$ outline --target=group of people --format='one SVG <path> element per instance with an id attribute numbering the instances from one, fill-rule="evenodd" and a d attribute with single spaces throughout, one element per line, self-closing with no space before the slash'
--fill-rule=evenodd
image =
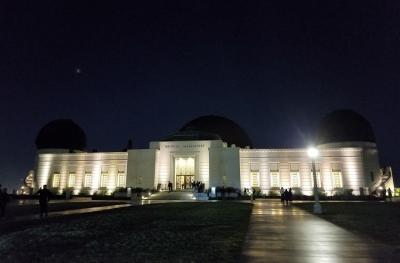
<path id="1" fill-rule="evenodd" d="M 391 188 L 387 188 L 389 189 L 387 191 L 386 188 L 383 188 L 382 191 L 382 196 L 385 202 L 386 200 L 387 202 L 387 197 L 391 203 L 392 200 L 392 192 Z"/>
<path id="2" fill-rule="evenodd" d="M 39 195 L 40 216 L 42 219 L 44 215 L 46 218 L 48 214 L 48 202 L 50 198 L 51 194 L 51 192 L 47 189 L 47 185 L 44 185 L 42 189 L 41 187 L 37 193 L 38 197 Z M 2 188 L 2 186 L 0 183 L 0 218 L 4 218 L 6 214 L 6 208 L 7 204 L 10 200 L 10 197 L 7 191 L 7 188 Z"/>
<path id="3" fill-rule="evenodd" d="M 191 184 L 193 191 L 195 191 L 199 193 L 200 193 L 204 192 L 205 188 L 205 184 L 200 181 L 195 181 L 191 183 Z"/>
<path id="4" fill-rule="evenodd" d="M 190 185 L 193 190 L 193 191 L 200 192 L 204 192 L 205 188 L 205 184 L 200 181 L 195 181 L 190 184 Z M 168 191 L 171 192 L 173 191 L 173 185 L 171 181 L 168 181 Z M 186 185 L 184 184 L 182 184 L 182 189 L 186 189 Z"/>
<path id="5" fill-rule="evenodd" d="M 291 188 L 287 189 L 285 189 L 282 187 L 281 186 L 280 193 L 281 203 L 286 206 L 289 206 L 290 202 L 293 201 L 293 195 L 292 190 Z"/>

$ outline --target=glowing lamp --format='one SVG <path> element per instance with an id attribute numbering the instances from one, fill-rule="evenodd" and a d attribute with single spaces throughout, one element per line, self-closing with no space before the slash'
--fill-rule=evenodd
<path id="1" fill-rule="evenodd" d="M 308 148 L 307 152 L 309 157 L 313 159 L 317 158 L 319 154 L 318 148 L 317 150 L 315 147 L 311 147 L 309 148 Z"/>

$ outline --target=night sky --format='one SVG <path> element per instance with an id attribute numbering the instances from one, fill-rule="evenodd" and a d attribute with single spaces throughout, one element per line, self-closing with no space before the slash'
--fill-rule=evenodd
<path id="1" fill-rule="evenodd" d="M 15 189 L 34 164 L 36 150 L 34 141 L 40 128 L 49 121 L 59 118 L 71 118 L 84 129 L 88 138 L 88 150 L 95 148 L 101 151 L 121 151 L 131 137 L 135 148 L 146 148 L 149 141 L 162 138 L 176 131 L 187 122 L 200 115 L 215 114 L 232 119 L 247 131 L 256 148 L 289 147 L 303 147 L 309 144 L 320 119 L 332 110 L 343 108 L 353 109 L 369 120 L 375 132 L 380 153 L 382 165 L 392 164 L 395 173 L 400 174 L 399 148 L 400 144 L 399 102 L 400 94 L 400 1 L 198 1 L 0 1 L 0 183 Z"/>

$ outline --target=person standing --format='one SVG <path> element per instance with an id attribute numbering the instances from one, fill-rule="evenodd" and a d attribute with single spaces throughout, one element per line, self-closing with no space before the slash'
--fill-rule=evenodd
<path id="1" fill-rule="evenodd" d="M 252 201 L 256 200 L 256 190 L 253 186 L 252 189 Z"/>
<path id="2" fill-rule="evenodd" d="M 7 192 L 7 188 L 1 189 L 1 186 L 0 189 L 0 216 L 1 218 L 5 217 L 7 203 L 9 202 L 9 197 Z"/>
<path id="3" fill-rule="evenodd" d="M 280 193 L 281 197 L 280 195 L 282 205 L 284 205 L 285 198 L 284 197 L 284 193 L 285 191 L 283 187 L 281 187 L 280 189 Z"/>
<path id="4" fill-rule="evenodd" d="M 2 197 L 2 193 L 1 188 L 2 190 L 2 186 L 0 183 L 0 209 L 1 211 L 2 208 L 3 201 Z M 1 215 L 3 214 L 0 211 L 0 217 L 3 217 Z"/>
<path id="5" fill-rule="evenodd" d="M 386 189 L 387 188 L 383 187 L 382 192 L 382 197 L 385 202 L 386 202 Z"/>
<path id="6" fill-rule="evenodd" d="M 293 200 L 293 195 L 292 190 L 290 187 L 288 193 L 288 198 L 290 203 L 290 205 Z"/>
<path id="7" fill-rule="evenodd" d="M 391 188 L 388 188 L 388 197 L 390 202 L 392 202 L 392 192 Z"/>
<path id="8" fill-rule="evenodd" d="M 47 188 L 47 185 L 44 185 L 43 188 L 38 191 L 39 196 L 40 214 L 40 218 L 44 217 L 43 216 L 44 213 L 45 217 L 49 216 L 48 215 L 48 204 L 50 197 L 51 193 L 50 192 Z"/>

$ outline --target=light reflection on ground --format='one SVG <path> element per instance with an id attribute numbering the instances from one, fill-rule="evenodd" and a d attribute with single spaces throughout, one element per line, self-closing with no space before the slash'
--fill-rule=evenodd
<path id="1" fill-rule="evenodd" d="M 293 206 L 285 207 L 277 200 L 255 200 L 250 225 L 243 251 L 243 256 L 242 261 L 247 262 L 267 262 L 267 259 L 273 262 L 299 262 L 303 263 L 310 262 L 400 262 L 392 259 L 397 255 L 393 254 L 394 249 L 385 245 L 359 237 L 352 233 L 327 221 Z"/>
<path id="2" fill-rule="evenodd" d="M 344 229 L 293 206 L 286 207 L 281 204 L 279 200 L 269 200 L 261 199 L 251 202 L 254 204 L 250 226 L 243 252 L 243 261 L 254 262 L 265 262 L 266 257 L 274 260 L 271 262 L 396 262 L 386 257 L 392 255 L 393 249 L 384 245 L 368 240 L 363 239 Z M 102 206 L 54 212 L 49 213 L 49 218 L 69 215 L 89 213 L 134 206 L 168 203 L 189 202 L 220 202 L 216 201 L 174 200 L 129 200 L 124 204 Z M 13 218 L 14 221 L 39 220 L 38 214 Z M 37 200 L 25 200 L 21 202 L 15 202 L 14 205 L 28 205 L 37 204 Z M 66 202 L 76 202 L 88 201 L 88 199 L 73 199 Z M 66 200 L 56 200 L 51 203 L 62 203 Z M 251 201 L 238 201 L 242 203 Z"/>

